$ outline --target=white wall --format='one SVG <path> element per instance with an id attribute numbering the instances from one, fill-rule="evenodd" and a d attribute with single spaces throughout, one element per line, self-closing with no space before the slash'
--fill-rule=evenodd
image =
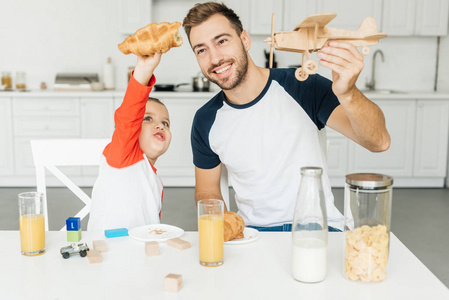
<path id="1" fill-rule="evenodd" d="M 15 77 L 15 71 L 26 71 L 28 86 L 32 89 L 38 89 L 41 81 L 45 81 L 51 90 L 57 72 L 95 72 L 101 75 L 102 67 L 109 55 L 115 67 L 117 89 L 126 89 L 127 68 L 135 64 L 135 55 L 124 56 L 116 46 L 127 36 L 119 33 L 118 24 L 118 9 L 117 0 L 39 0 L 17 0 L 15 1 L 2 1 L 0 12 L 0 71 L 11 71 Z M 436 38 L 396 38 L 390 37 L 381 41 L 379 45 L 371 47 L 371 53 L 380 48 L 385 54 L 385 62 L 378 61 L 376 71 L 377 88 L 381 88 L 409 91 L 433 91 L 435 78 L 436 48 Z M 184 46 L 172 50 L 165 55 L 156 73 L 159 83 L 172 83 L 191 82 L 191 77 L 198 73 L 199 69 L 184 33 L 181 29 L 184 40 Z M 197 0 L 153 0 L 153 22 L 170 21 L 182 21 L 188 10 Z M 449 91 L 449 55 L 442 52 L 449 53 L 449 38 L 442 38 L 439 89 Z M 266 36 L 252 36 L 252 48 L 250 52 L 257 65 L 265 65 L 264 49 L 269 49 L 269 45 L 262 42 Z M 300 63 L 302 55 L 277 51 L 275 55 L 279 68 Z M 365 82 L 370 76 L 372 58 L 372 53 L 365 58 L 365 68 L 359 79 L 358 86 L 363 89 Z M 330 78 L 330 72 L 321 67 L 318 72 Z"/>

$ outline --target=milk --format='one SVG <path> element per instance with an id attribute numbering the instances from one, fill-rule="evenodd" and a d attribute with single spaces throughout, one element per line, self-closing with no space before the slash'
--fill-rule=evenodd
<path id="1" fill-rule="evenodd" d="M 322 240 L 314 238 L 303 238 L 299 239 L 293 240 L 292 253 L 292 272 L 293 278 L 299 281 L 309 283 L 318 282 L 325 279 L 327 271 L 327 244 Z"/>

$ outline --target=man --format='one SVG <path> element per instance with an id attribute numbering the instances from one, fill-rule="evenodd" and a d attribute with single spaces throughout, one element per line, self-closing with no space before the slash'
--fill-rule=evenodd
<path id="1" fill-rule="evenodd" d="M 194 159 L 196 183 L 195 195 L 196 201 L 207 198 L 222 199 L 220 187 L 221 164 L 227 167 L 240 214 L 247 225 L 262 230 L 290 230 L 296 198 L 300 182 L 300 168 L 304 166 L 318 166 L 323 168 L 323 186 L 326 199 L 329 229 L 343 229 L 344 218 L 335 207 L 326 168 L 326 163 L 319 141 L 319 130 L 327 126 L 341 133 L 371 151 L 384 151 L 389 148 L 390 138 L 385 126 L 385 121 L 382 111 L 356 88 L 355 83 L 363 67 L 363 57 L 353 45 L 334 40 L 318 53 L 321 65 L 332 70 L 333 82 L 314 74 L 302 83 L 294 78 L 294 69 L 267 69 L 256 66 L 248 54 L 251 44 L 249 35 L 243 28 L 237 15 L 223 4 L 208 2 L 194 5 L 185 18 L 183 25 L 202 72 L 211 81 L 220 86 L 223 90 L 196 112 L 192 128 L 192 147 Z"/>

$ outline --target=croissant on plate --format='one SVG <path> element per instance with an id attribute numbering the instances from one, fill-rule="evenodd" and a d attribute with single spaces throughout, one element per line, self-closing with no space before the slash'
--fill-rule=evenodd
<path id="1" fill-rule="evenodd" d="M 224 212 L 224 242 L 231 241 L 229 240 L 235 239 L 244 238 L 244 236 L 243 232 L 245 225 L 244 221 L 242 217 L 236 213 L 231 211 L 228 211 Z"/>
<path id="2" fill-rule="evenodd" d="M 160 23 L 152 23 L 136 31 L 134 35 L 126 38 L 122 43 L 118 45 L 119 50 L 126 55 L 132 53 L 138 56 L 148 55 L 150 56 L 158 52 L 164 53 L 168 51 L 173 47 L 179 47 L 183 42 L 182 38 L 179 34 L 179 28 L 182 23 L 179 22 L 170 23 L 166 22 Z"/>

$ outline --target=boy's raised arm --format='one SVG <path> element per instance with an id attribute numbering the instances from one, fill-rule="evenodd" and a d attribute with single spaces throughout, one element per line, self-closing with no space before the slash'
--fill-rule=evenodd
<path id="1" fill-rule="evenodd" d="M 116 168 L 121 168 L 132 165 L 142 159 L 143 152 L 140 148 L 139 143 L 139 137 L 142 127 L 142 123 L 149 94 L 156 81 L 153 73 L 160 61 L 161 57 L 160 52 L 152 56 L 138 56 L 136 66 L 124 97 L 122 104 L 116 111 L 114 116 L 115 128 L 111 143 L 107 145 L 103 153 L 109 165 Z"/>

